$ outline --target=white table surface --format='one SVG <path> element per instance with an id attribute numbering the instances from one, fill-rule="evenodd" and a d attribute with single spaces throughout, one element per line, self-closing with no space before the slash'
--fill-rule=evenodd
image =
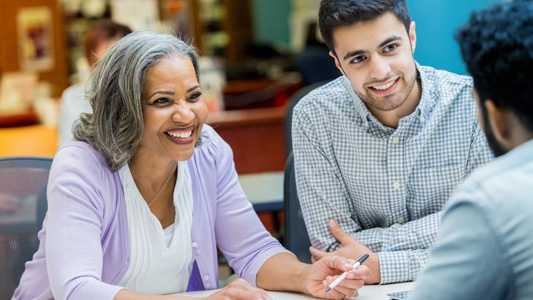
<path id="1" fill-rule="evenodd" d="M 260 204 L 276 202 L 283 203 L 283 186 L 284 174 L 283 170 L 278 172 L 265 172 L 241 175 L 239 175 L 239 181 L 248 200 L 253 204 Z"/>
<path id="2" fill-rule="evenodd" d="M 402 283 L 383 285 L 371 285 L 365 286 L 359 290 L 359 296 L 356 298 L 351 298 L 349 299 L 366 300 L 385 300 L 389 299 L 385 294 L 396 292 L 413 289 L 414 282 L 405 282 L 407 283 Z M 292 300 L 317 299 L 313 297 L 297 293 L 279 292 L 267 292 L 272 298 L 274 300 Z M 184 293 L 172 294 L 177 296 L 202 297 L 208 296 L 217 290 L 207 290 L 209 291 L 188 292 Z"/>

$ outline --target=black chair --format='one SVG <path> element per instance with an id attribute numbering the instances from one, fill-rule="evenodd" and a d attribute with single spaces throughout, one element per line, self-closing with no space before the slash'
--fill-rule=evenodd
<path id="1" fill-rule="evenodd" d="M 293 94 L 288 101 L 287 108 L 285 115 L 285 133 L 286 155 L 288 156 L 292 151 L 292 117 L 294 108 L 299 101 L 301 99 L 313 90 L 325 84 L 330 81 L 320 81 L 322 82 L 315 83 L 304 87 L 300 89 Z"/>
<path id="2" fill-rule="evenodd" d="M 14 291 L 18 285 L 25 266 L 25 262 L 31 260 L 39 244 L 37 233 L 41 228 L 47 209 L 46 190 L 50 168 L 52 163 L 52 158 L 38 157 L 5 157 L 0 159 L 0 300 L 11 299 Z"/>
<path id="3" fill-rule="evenodd" d="M 284 180 L 284 215 L 285 233 L 284 246 L 296 255 L 301 262 L 311 263 L 311 256 L 309 250 L 311 244 L 304 221 L 297 193 L 295 175 L 293 155 L 290 153 L 285 167 Z"/>
<path id="4" fill-rule="evenodd" d="M 309 85 L 325 81 L 330 81 L 342 75 L 336 66 L 333 58 L 329 56 L 329 49 L 325 46 L 312 45 L 305 48 L 301 53 L 297 55 L 296 60 L 297 69 L 301 73 L 304 84 Z"/>

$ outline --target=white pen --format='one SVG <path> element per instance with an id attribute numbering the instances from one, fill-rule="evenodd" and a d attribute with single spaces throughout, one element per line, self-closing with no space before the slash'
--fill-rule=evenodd
<path id="1" fill-rule="evenodd" d="M 324 293 L 326 293 L 337 286 L 340 282 L 346 278 L 348 271 L 346 271 L 340 276 L 326 288 Z M 366 254 L 358 260 L 353 264 L 352 270 L 356 269 L 359 266 L 370 256 L 367 254 Z"/>

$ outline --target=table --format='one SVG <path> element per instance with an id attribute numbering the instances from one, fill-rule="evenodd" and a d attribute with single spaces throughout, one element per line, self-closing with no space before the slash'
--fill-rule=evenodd
<path id="1" fill-rule="evenodd" d="M 273 212 L 283 210 L 283 189 L 284 171 L 278 171 L 276 172 L 265 172 L 249 174 L 239 175 L 239 181 L 247 198 L 252 204 L 256 212 Z"/>
<path id="2" fill-rule="evenodd" d="M 350 299 L 365 300 L 385 300 L 389 299 L 385 294 L 396 292 L 413 289 L 414 282 L 406 282 L 402 283 L 383 285 L 373 285 L 365 286 L 359 290 L 359 296 L 356 298 L 352 298 Z M 302 294 L 286 292 L 267 292 L 272 298 L 274 300 L 293 300 L 316 299 L 316 298 Z M 209 291 L 187 292 L 185 293 L 171 294 L 177 296 L 205 297 L 211 294 L 217 290 L 207 290 Z"/>

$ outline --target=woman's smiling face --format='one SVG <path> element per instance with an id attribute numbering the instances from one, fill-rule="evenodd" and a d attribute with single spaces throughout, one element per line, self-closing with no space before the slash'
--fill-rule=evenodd
<path id="1" fill-rule="evenodd" d="M 208 110 L 202 98 L 202 91 L 199 85 L 193 65 L 190 59 L 184 56 L 177 56 L 162 59 L 147 71 L 141 97 L 144 125 L 144 130 L 137 151 L 148 152 L 153 155 L 166 157 L 176 161 L 185 161 L 191 158 L 196 143 L 200 135 L 202 127 L 208 117 Z"/>

